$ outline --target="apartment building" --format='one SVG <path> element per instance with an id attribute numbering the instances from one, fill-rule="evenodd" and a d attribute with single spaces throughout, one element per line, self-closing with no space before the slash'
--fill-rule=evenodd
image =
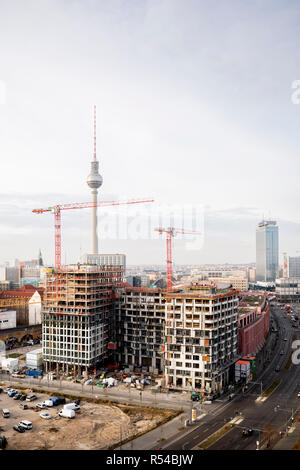
<path id="1" fill-rule="evenodd" d="M 122 266 L 125 274 L 126 268 L 126 255 L 122 254 L 84 254 L 81 258 L 81 263 L 84 264 L 92 264 L 100 266 L 104 265 L 111 266 Z"/>
<path id="2" fill-rule="evenodd" d="M 204 390 L 208 393 L 222 392 L 229 382 L 229 368 L 238 358 L 238 304 L 237 291 L 232 288 L 218 289 L 215 284 L 210 283 L 194 284 L 181 292 L 166 293 L 166 301 L 165 342 L 164 346 L 165 358 L 165 371 L 166 381 L 172 388 L 189 389 L 199 389 Z"/>
<path id="3" fill-rule="evenodd" d="M 162 347 L 164 342 L 165 312 L 165 300 L 164 293 L 161 289 L 142 287 L 125 287 L 120 295 L 119 304 L 117 325 L 117 340 L 119 355 L 119 361 L 123 364 L 127 365 L 132 369 L 138 367 L 144 367 L 150 372 L 163 372 L 163 360 Z"/>
<path id="4" fill-rule="evenodd" d="M 225 282 L 229 284 L 235 289 L 243 291 L 247 291 L 248 289 L 248 279 L 244 277 L 236 276 L 227 276 L 229 277 L 219 278 L 220 277 L 213 278 L 209 278 L 209 280 L 214 282 L 218 285 L 219 283 L 223 283 Z"/>
<path id="5" fill-rule="evenodd" d="M 300 279 L 298 278 L 278 278 L 280 279 L 276 279 L 276 288 L 275 290 L 277 299 L 281 301 L 299 302 L 300 298 Z"/>
<path id="6" fill-rule="evenodd" d="M 102 364 L 109 353 L 108 345 L 110 341 L 109 332 L 113 329 L 112 325 L 115 318 L 115 293 L 122 284 L 123 270 L 121 266 L 95 266 L 78 264 L 69 266 L 59 270 L 55 274 L 47 273 L 45 280 L 45 288 L 42 314 L 43 356 L 46 370 L 61 370 L 65 372 L 71 371 L 75 374 L 88 373 L 91 369 L 95 369 Z"/>
<path id="7" fill-rule="evenodd" d="M 289 257 L 288 266 L 289 278 L 300 278 L 300 257 L 298 256 L 294 256 L 296 257 Z"/>

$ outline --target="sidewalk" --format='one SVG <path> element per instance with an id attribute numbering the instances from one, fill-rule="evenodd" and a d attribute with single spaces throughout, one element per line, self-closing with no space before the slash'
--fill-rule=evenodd
<path id="1" fill-rule="evenodd" d="M 273 448 L 275 450 L 292 450 L 292 449 L 300 439 L 300 424 L 298 421 L 295 425 L 293 432 L 289 432 L 289 433 L 279 440 Z"/>
<path id="2" fill-rule="evenodd" d="M 184 427 L 185 419 L 187 419 L 187 413 L 183 413 L 172 420 L 139 437 L 123 445 L 115 450 L 146 450 L 152 447 L 162 447 L 164 440 L 168 439 L 174 435 L 178 433 L 179 428 Z"/>
<path id="3" fill-rule="evenodd" d="M 152 448 L 158 448 L 163 447 L 165 441 L 173 437 L 178 437 L 178 432 L 182 431 L 181 432 L 181 437 L 185 436 L 194 430 L 194 425 L 190 425 L 187 427 L 185 427 L 185 420 L 190 418 L 190 412 L 185 412 L 180 415 L 176 417 L 172 420 L 143 435 L 123 445 L 115 450 L 148 450 Z M 199 424 L 200 420 L 207 414 L 203 413 L 197 418 L 194 424 Z"/>

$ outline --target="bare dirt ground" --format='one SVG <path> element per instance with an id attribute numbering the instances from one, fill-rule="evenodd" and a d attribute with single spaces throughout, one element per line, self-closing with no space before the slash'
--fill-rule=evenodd
<path id="1" fill-rule="evenodd" d="M 23 402 L 29 405 L 28 411 L 21 409 L 19 400 L 14 400 L 4 393 L 0 394 L 0 409 L 9 408 L 12 417 L 4 419 L 1 412 L 0 422 L 1 434 L 6 436 L 8 443 L 7 450 L 72 450 L 85 450 L 106 449 L 130 437 L 153 428 L 159 423 L 175 416 L 176 412 L 169 410 L 118 404 L 101 404 L 85 401 L 80 402 L 81 408 L 74 419 L 62 418 L 57 415 L 62 406 L 37 411 L 36 407 L 37 403 L 50 398 L 44 394 L 36 393 L 38 399 L 33 402 Z M 34 428 L 21 434 L 13 430 L 13 426 L 19 423 L 23 418 L 32 422 Z M 48 420 L 40 417 L 40 413 L 44 411 L 50 413 L 52 418 Z"/>

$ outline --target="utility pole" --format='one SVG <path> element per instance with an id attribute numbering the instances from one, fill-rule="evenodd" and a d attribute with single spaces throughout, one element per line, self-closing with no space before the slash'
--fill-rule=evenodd
<path id="1" fill-rule="evenodd" d="M 294 411 L 292 407 L 291 412 L 291 417 L 288 418 L 286 422 L 285 429 L 286 434 L 288 431 L 288 424 L 291 419 L 292 424 L 294 420 Z M 288 411 L 286 412 L 290 413 L 290 409 L 284 409 L 279 406 L 281 405 L 276 405 L 274 408 L 274 412 L 281 411 Z"/>
<path id="2" fill-rule="evenodd" d="M 258 382 L 253 382 L 253 385 L 256 385 L 254 384 L 260 385 L 260 395 L 262 395 L 263 391 L 263 385 L 262 381 Z"/>
<path id="3" fill-rule="evenodd" d="M 122 425 L 120 425 L 120 450 L 122 450 Z"/>

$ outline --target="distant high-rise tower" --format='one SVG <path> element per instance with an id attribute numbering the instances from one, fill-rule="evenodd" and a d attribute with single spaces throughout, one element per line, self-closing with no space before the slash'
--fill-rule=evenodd
<path id="1" fill-rule="evenodd" d="M 43 266 L 43 261 L 41 251 L 41 249 L 39 249 L 38 260 L 38 264 L 39 266 Z"/>
<path id="2" fill-rule="evenodd" d="M 93 159 L 91 162 L 91 171 L 87 179 L 88 186 L 92 189 L 91 194 L 92 192 L 92 202 L 96 204 L 92 209 L 92 254 L 98 254 L 98 246 L 97 223 L 97 201 L 98 189 L 102 184 L 103 180 L 101 175 L 99 173 L 99 163 L 96 158 L 96 106 L 94 106 L 94 148 Z"/>
<path id="3" fill-rule="evenodd" d="M 278 243 L 278 228 L 276 221 L 268 220 L 264 220 L 259 223 L 256 232 L 256 281 L 270 282 L 274 282 L 276 278 L 278 269 L 278 254 L 279 250 Z"/>

